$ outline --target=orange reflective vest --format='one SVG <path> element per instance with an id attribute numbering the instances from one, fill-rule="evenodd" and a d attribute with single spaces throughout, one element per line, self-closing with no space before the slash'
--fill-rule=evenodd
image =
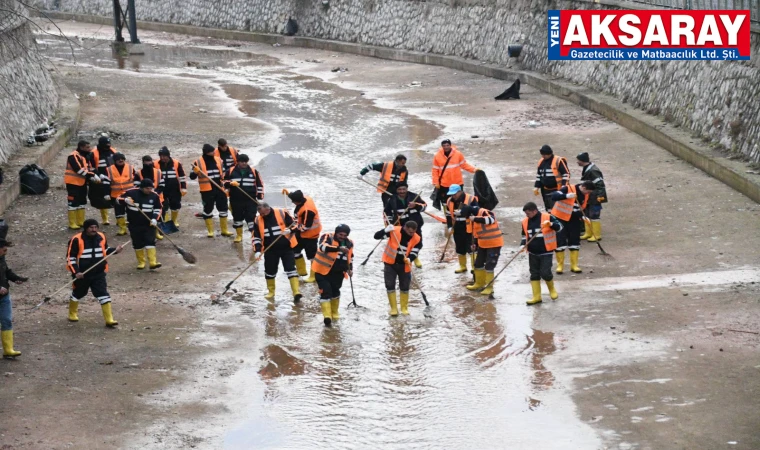
<path id="1" fill-rule="evenodd" d="M 179 179 L 179 166 L 180 164 L 178 160 L 172 159 L 173 166 L 173 170 L 161 170 L 160 161 L 154 161 L 154 167 L 160 171 L 161 171 L 163 177 L 165 182 L 169 179 L 177 179 L 181 183 L 186 181 L 185 178 Z"/>
<path id="2" fill-rule="evenodd" d="M 314 259 L 312 261 L 312 266 L 315 272 L 322 275 L 328 275 L 332 268 L 340 252 L 327 252 L 323 250 L 326 247 L 337 249 L 338 247 L 333 241 L 333 233 L 329 233 L 321 236 L 319 247 Z M 350 268 L 353 256 L 353 241 L 349 239 L 350 245 L 347 256 L 348 266 Z M 344 277 L 348 277 L 348 273 L 344 273 Z"/>
<path id="3" fill-rule="evenodd" d="M 222 160 L 223 162 L 222 169 L 227 167 L 231 168 L 237 165 L 238 154 L 239 152 L 234 147 L 228 146 L 229 153 L 232 159 L 232 163 L 227 166 L 224 164 L 228 161 Z M 215 150 L 214 155 L 221 160 L 221 152 L 218 146 Z"/>
<path id="4" fill-rule="evenodd" d="M 154 166 L 152 170 L 153 170 L 153 176 L 152 180 L 154 183 L 154 189 L 158 189 L 161 183 L 162 177 L 162 172 Z M 140 181 L 144 178 L 141 171 L 136 171 L 136 181 Z M 163 203 L 164 199 L 163 193 L 155 192 L 159 196 L 159 200 Z M 139 188 L 139 183 L 136 183 L 137 187 Z"/>
<path id="5" fill-rule="evenodd" d="M 447 202 L 448 211 L 450 215 L 454 221 L 466 221 L 466 233 L 473 233 L 472 223 L 468 218 L 464 218 L 455 216 L 455 207 L 453 199 L 451 197 Z M 460 204 L 470 206 L 473 201 L 479 201 L 478 197 L 470 195 L 465 193 L 464 201 Z"/>
<path id="6" fill-rule="evenodd" d="M 560 200 L 555 203 L 551 211 L 552 215 L 561 220 L 566 222 L 570 220 L 573 212 L 576 207 L 577 193 L 578 191 L 575 185 L 567 185 L 568 193 L 576 194 L 576 198 Z M 587 205 L 589 196 L 585 196 L 583 204 L 581 207 L 585 209 Z"/>
<path id="7" fill-rule="evenodd" d="M 280 229 L 279 233 L 275 232 L 272 237 L 279 240 L 279 236 L 287 227 L 284 219 L 286 214 L 288 214 L 286 210 L 281 208 L 272 208 L 272 212 L 275 216 L 278 225 Z M 258 215 L 257 220 L 259 231 L 262 241 L 262 248 L 264 243 L 265 231 L 264 218 L 262 215 Z M 284 237 L 289 240 L 291 248 L 295 248 L 298 244 L 294 233 L 289 234 L 291 235 Z"/>
<path id="8" fill-rule="evenodd" d="M 560 173 L 558 168 L 560 163 L 566 163 L 565 159 L 556 155 L 552 155 L 551 168 L 556 181 L 556 185 L 561 188 L 562 184 L 562 176 Z M 542 157 L 538 162 L 537 167 L 538 169 L 544 160 Z M 568 172 L 569 175 L 569 169 Z"/>
<path id="9" fill-rule="evenodd" d="M 75 170 L 71 165 L 67 158 L 67 165 L 64 176 L 64 183 L 77 186 L 84 186 L 86 182 L 86 176 L 80 173 L 79 170 Z M 89 172 L 89 166 L 87 160 L 78 151 L 74 150 L 70 156 L 74 156 L 80 166 L 85 172 Z"/>
<path id="10" fill-rule="evenodd" d="M 478 240 L 477 247 L 484 248 L 501 248 L 504 244 L 501 230 L 498 223 L 494 217 L 494 223 L 487 225 L 483 223 L 473 222 L 473 237 Z M 489 211 L 481 207 L 478 212 L 477 217 L 490 217 Z"/>
<path id="11" fill-rule="evenodd" d="M 120 174 L 115 165 L 108 166 L 106 170 L 111 183 L 111 192 L 110 196 L 114 199 L 122 195 L 125 191 L 134 187 L 134 183 L 133 168 L 127 163 L 125 163 Z"/>
<path id="12" fill-rule="evenodd" d="M 391 265 L 396 263 L 396 257 L 400 250 L 404 255 L 407 259 L 414 248 L 421 240 L 420 236 L 416 232 L 410 239 L 406 246 L 399 249 L 402 235 L 402 227 L 397 225 L 390 234 L 387 245 L 386 245 L 382 259 L 386 263 Z M 405 272 L 410 273 L 411 269 L 409 264 L 405 264 Z"/>
<path id="13" fill-rule="evenodd" d="M 100 247 L 92 249 L 86 249 L 89 250 L 88 255 L 84 255 L 85 247 L 84 241 L 79 233 L 72 237 L 69 244 L 67 255 L 67 269 L 74 274 L 76 273 L 73 263 L 79 264 L 79 261 L 84 258 L 103 258 L 107 256 L 106 237 L 102 232 L 97 232 L 101 239 L 100 240 Z M 78 252 L 76 257 L 71 256 L 71 250 L 74 242 L 77 242 L 78 248 Z M 108 273 L 108 263 L 104 261 L 104 271 Z"/>
<path id="14" fill-rule="evenodd" d="M 548 252 L 555 250 L 557 247 L 557 243 L 556 232 L 552 228 L 548 228 L 548 231 L 542 228 L 538 237 L 543 237 L 545 247 Z M 532 237 L 529 232 L 528 227 L 528 222 L 529 220 L 526 216 L 522 221 L 522 226 L 524 234 L 526 238 L 526 243 Z M 551 215 L 548 213 L 541 213 L 541 223 L 551 220 Z"/>
<path id="15" fill-rule="evenodd" d="M 301 206 L 298 213 L 298 220 L 300 224 L 303 224 L 306 218 L 306 213 L 310 211 L 314 213 L 314 219 L 311 226 L 300 232 L 300 237 L 308 239 L 313 239 L 319 237 L 322 228 L 318 211 L 312 198 L 306 195 L 304 205 Z"/>
<path id="16" fill-rule="evenodd" d="M 451 151 L 447 157 L 441 147 L 434 157 L 432 171 L 432 181 L 434 185 L 438 185 L 440 179 L 440 186 L 445 187 L 449 187 L 454 184 L 463 185 L 463 179 L 461 170 L 463 169 L 471 173 L 475 173 L 475 167 L 467 163 L 461 152 L 459 152 L 456 146 L 452 145 Z M 447 159 L 450 161 L 446 164 Z"/>
<path id="17" fill-rule="evenodd" d="M 218 167 L 219 168 L 213 169 L 211 173 L 208 171 L 203 157 L 200 158 L 193 163 L 198 166 L 202 172 L 198 178 L 199 187 L 201 192 L 206 192 L 212 190 L 212 185 L 208 178 L 222 178 L 222 171 L 224 166 L 222 160 L 218 156 L 214 156 Z"/>
<path id="18" fill-rule="evenodd" d="M 394 161 L 390 161 L 383 164 L 382 170 L 380 176 L 377 186 L 377 192 L 380 193 L 387 192 L 389 187 L 391 183 L 391 178 L 393 174 Z M 399 177 L 399 182 L 406 181 L 407 172 L 402 172 Z"/>

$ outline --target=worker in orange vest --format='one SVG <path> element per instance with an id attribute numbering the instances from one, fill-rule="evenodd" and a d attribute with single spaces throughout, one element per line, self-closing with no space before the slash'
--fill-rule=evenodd
<path id="1" fill-rule="evenodd" d="M 471 173 L 475 173 L 478 169 L 468 163 L 462 153 L 453 145 L 449 139 L 446 139 L 441 142 L 441 146 L 434 157 L 432 167 L 432 181 L 437 191 L 436 200 L 433 206 L 440 210 L 440 204 L 444 204 L 449 197 L 448 191 L 453 185 L 457 185 L 464 189 L 464 183 L 462 173 L 463 169 Z"/>
<path id="2" fill-rule="evenodd" d="M 359 179 L 363 180 L 363 176 L 367 174 L 370 170 L 380 172 L 380 175 L 377 186 L 377 190 L 381 195 L 384 208 L 387 202 L 395 192 L 398 183 L 408 181 L 408 170 L 406 167 L 407 157 L 402 154 L 398 154 L 393 161 L 370 163 L 360 171 Z"/>
<path id="3" fill-rule="evenodd" d="M 473 284 L 466 286 L 468 290 L 480 290 L 486 287 L 480 294 L 487 295 L 493 294 L 493 287 L 494 271 L 499 259 L 501 249 L 504 244 L 501 230 L 493 212 L 479 207 L 462 206 L 460 214 L 469 218 L 473 225 L 473 241 L 471 249 L 477 255 L 474 264 L 475 280 Z"/>
<path id="4" fill-rule="evenodd" d="M 447 237 L 453 235 L 459 266 L 455 271 L 456 274 L 467 272 L 467 255 L 471 252 L 472 238 L 472 223 L 466 215 L 461 215 L 461 209 L 463 206 L 478 207 L 478 197 L 465 193 L 458 184 L 453 184 L 446 193 L 449 197 L 446 203 Z"/>
<path id="5" fill-rule="evenodd" d="M 344 279 L 352 275 L 353 241 L 349 239 L 350 229 L 349 225 L 341 224 L 336 227 L 334 233 L 323 234 L 319 240 L 318 250 L 312 263 L 313 269 L 316 273 L 316 281 L 319 288 L 321 309 L 323 314 L 323 319 L 325 327 L 331 327 L 333 321 L 339 319 L 340 291 Z"/>
<path id="6" fill-rule="evenodd" d="M 236 165 L 229 169 L 225 177 L 224 186 L 229 191 L 231 211 L 233 216 L 233 227 L 236 233 L 235 244 L 243 241 L 243 224 L 247 223 L 248 231 L 253 233 L 257 211 L 257 203 L 254 199 L 263 202 L 264 194 L 264 184 L 259 171 L 249 164 L 249 157 L 245 154 L 238 154 Z"/>
<path id="7" fill-rule="evenodd" d="M 265 277 L 268 291 L 264 298 L 271 300 L 275 297 L 276 278 L 280 261 L 281 261 L 285 273 L 288 278 L 294 298 L 294 303 L 298 304 L 302 297 L 300 292 L 298 274 L 296 268 L 293 250 L 298 244 L 293 228 L 296 222 L 287 210 L 283 208 L 272 208 L 265 202 L 259 204 L 258 209 L 259 215 L 256 220 L 252 242 L 256 259 L 260 258 L 265 249 L 269 249 L 263 254 L 264 261 Z"/>
<path id="8" fill-rule="evenodd" d="M 317 252 L 317 246 L 322 227 L 318 210 L 312 198 L 304 195 L 299 189 L 286 195 L 296 205 L 294 212 L 296 218 L 297 226 L 295 234 L 298 241 L 298 246 L 294 248 L 295 263 L 299 276 L 307 276 L 307 271 L 303 253 L 305 250 L 306 258 L 312 262 Z M 315 276 L 315 269 L 312 263 L 309 275 L 304 281 L 308 283 L 312 283 L 316 281 Z"/>
<path id="9" fill-rule="evenodd" d="M 67 269 L 71 272 L 73 283 L 69 304 L 68 321 L 73 322 L 78 322 L 78 308 L 79 302 L 90 290 L 100 303 L 106 326 L 112 327 L 119 324 L 113 317 L 110 294 L 108 293 L 106 276 L 109 270 L 108 261 L 98 264 L 108 255 L 121 252 L 124 246 L 123 244 L 113 248 L 108 246 L 105 234 L 99 231 L 98 221 L 92 219 L 87 219 L 84 224 L 84 230 L 80 233 L 75 234 L 69 241 L 67 253 Z"/>
<path id="10" fill-rule="evenodd" d="M 142 180 L 147 179 L 151 180 L 153 182 L 154 192 L 158 197 L 160 201 L 160 213 L 158 219 L 158 223 L 163 222 L 163 217 L 164 201 L 163 190 L 165 185 L 161 170 L 155 166 L 153 159 L 149 154 L 142 157 L 143 168 L 136 170 L 135 176 L 134 187 L 139 188 Z M 163 240 L 163 235 L 157 226 L 155 232 L 157 240 Z"/>
<path id="11" fill-rule="evenodd" d="M 543 279 L 548 287 L 551 299 L 554 300 L 558 298 L 558 294 L 555 289 L 553 278 L 552 267 L 553 252 L 557 246 L 557 233 L 563 229 L 559 221 L 548 213 L 539 213 L 537 205 L 531 201 L 524 205 L 523 210 L 526 216 L 522 221 L 522 228 L 521 251 L 525 248 L 527 242 L 532 239 L 527 246 L 529 258 L 530 279 L 533 295 L 532 299 L 526 302 L 529 306 L 542 301 L 540 280 Z"/>
<path id="12" fill-rule="evenodd" d="M 193 162 L 193 171 L 190 175 L 191 180 L 198 180 L 203 206 L 203 217 L 206 225 L 208 238 L 214 238 L 213 213 L 215 206 L 219 214 L 221 235 L 225 237 L 229 237 L 234 235 L 228 230 L 228 201 L 226 192 L 221 188 L 225 174 L 223 170 L 224 165 L 220 157 L 215 156 L 216 149 L 209 144 L 204 144 L 202 149 L 203 153 L 202 157 Z M 216 185 L 212 184 L 209 179 L 213 181 Z"/>
<path id="13" fill-rule="evenodd" d="M 237 165 L 238 159 L 239 151 L 233 147 L 229 146 L 225 138 L 220 138 L 218 141 L 218 145 L 214 152 L 214 156 L 219 157 L 223 164 L 223 168 L 225 174 L 230 170 Z"/>
<path id="14" fill-rule="evenodd" d="M 537 169 L 537 176 L 534 185 L 534 196 L 542 195 L 543 201 L 547 212 L 551 211 L 554 204 L 552 197 L 553 192 L 568 184 L 570 179 L 570 173 L 568 168 L 566 159 L 553 154 L 552 148 L 548 145 L 543 145 L 540 150 L 541 158 L 538 162 Z"/>
<path id="15" fill-rule="evenodd" d="M 104 199 L 110 196 L 110 189 L 105 182 L 108 175 L 107 170 L 113 163 L 113 156 L 117 153 L 117 149 L 111 146 L 111 139 L 107 136 L 100 136 L 96 148 L 91 150 L 92 161 L 93 167 L 103 182 L 99 185 L 91 186 L 88 194 L 91 205 L 95 208 L 100 210 L 101 216 L 101 225 L 105 226 L 110 225 L 109 220 L 109 209 L 113 208 L 112 201 Z"/>
<path id="16" fill-rule="evenodd" d="M 79 140 L 77 147 L 67 158 L 67 164 L 64 176 L 64 180 L 67 192 L 69 229 L 75 230 L 82 228 L 86 215 L 86 207 L 88 196 L 88 188 L 87 183 L 92 182 L 98 184 L 102 182 L 96 171 L 96 165 L 93 165 L 92 160 L 90 143 L 84 140 Z"/>
<path id="17" fill-rule="evenodd" d="M 384 280 L 390 307 L 390 316 L 397 316 L 399 312 L 396 298 L 396 279 L 398 279 L 400 294 L 400 306 L 401 314 L 408 315 L 408 309 L 409 291 L 411 283 L 411 265 L 417 257 L 422 246 L 421 240 L 417 232 L 417 223 L 409 220 L 403 227 L 391 225 L 375 233 L 374 238 L 378 240 L 389 238 L 382 257 L 384 264 Z"/>
<path id="18" fill-rule="evenodd" d="M 110 191 L 106 198 L 114 204 L 116 222 L 119 228 L 117 235 L 122 236 L 127 234 L 126 206 L 117 202 L 117 198 L 128 190 L 133 188 L 136 175 L 135 170 L 126 161 L 125 155 L 121 153 L 117 153 L 113 155 L 113 165 L 107 167 L 107 177 L 103 179 L 103 183 L 110 186 Z"/>
<path id="19" fill-rule="evenodd" d="M 164 222 L 172 221 L 175 227 L 179 226 L 178 220 L 179 212 L 181 208 L 182 199 L 187 193 L 187 184 L 186 175 L 183 166 L 177 159 L 173 159 L 169 150 L 165 145 L 158 152 L 159 160 L 154 163 L 154 166 L 160 170 L 164 184 L 162 193 L 164 198 L 163 201 Z"/>
<path id="20" fill-rule="evenodd" d="M 562 231 L 557 234 L 558 243 L 555 252 L 557 263 L 556 274 L 564 274 L 565 249 L 570 251 L 570 268 L 573 273 L 581 273 L 582 269 L 578 266 L 581 235 L 581 227 L 584 216 L 582 210 L 586 208 L 590 196 L 594 191 L 594 183 L 590 181 L 585 181 L 581 184 L 574 185 L 570 184 L 561 188 L 553 193 L 554 204 L 551 214 L 559 220 L 562 225 Z"/>

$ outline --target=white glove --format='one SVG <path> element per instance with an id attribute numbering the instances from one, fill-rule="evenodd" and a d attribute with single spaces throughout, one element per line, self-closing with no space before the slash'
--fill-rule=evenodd
<path id="1" fill-rule="evenodd" d="M 152 219 L 150 222 L 151 227 L 156 227 L 157 225 L 157 221 L 156 219 Z"/>
<path id="2" fill-rule="evenodd" d="M 453 228 L 448 228 L 447 231 L 447 236 L 451 236 L 453 233 Z"/>
<path id="3" fill-rule="evenodd" d="M 126 204 L 131 205 L 129 206 L 134 206 L 135 204 L 134 200 L 132 198 L 128 197 L 125 200 Z"/>
<path id="4" fill-rule="evenodd" d="M 100 184 L 102 181 L 99 175 L 97 174 L 96 174 L 92 176 L 91 180 L 97 184 Z"/>
<path id="5" fill-rule="evenodd" d="M 357 179 L 362 180 L 363 180 L 363 176 L 361 175 L 357 175 Z"/>
<path id="6" fill-rule="evenodd" d="M 288 236 L 291 234 L 291 230 L 288 228 L 287 228 L 283 231 L 283 235 Z"/>
<path id="7" fill-rule="evenodd" d="M 260 252 L 256 252 L 254 256 L 254 259 L 257 260 L 261 258 L 262 253 Z"/>
<path id="8" fill-rule="evenodd" d="M 105 195 L 104 198 L 104 200 L 109 201 L 111 200 L 111 196 L 109 195 Z"/>
<path id="9" fill-rule="evenodd" d="M 574 199 L 576 198 L 576 194 L 574 193 L 568 193 L 567 195 L 566 193 L 566 198 L 569 199 Z"/>
<path id="10" fill-rule="evenodd" d="M 461 210 L 455 210 L 454 213 L 455 216 L 459 217 L 461 214 Z"/>
<path id="11" fill-rule="evenodd" d="M 383 230 L 387 233 L 388 233 L 392 232 L 395 228 L 395 226 L 391 224 L 390 224 Z"/>

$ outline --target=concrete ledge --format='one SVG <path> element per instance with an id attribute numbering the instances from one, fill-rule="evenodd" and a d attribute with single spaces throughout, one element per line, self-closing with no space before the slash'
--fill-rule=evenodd
<path id="1" fill-rule="evenodd" d="M 687 134 L 668 127 L 659 119 L 624 105 L 612 97 L 594 92 L 586 88 L 531 72 L 511 69 L 456 57 L 359 44 L 296 36 L 292 37 L 261 33 L 207 28 L 185 25 L 138 21 L 138 29 L 230 40 L 297 46 L 405 62 L 440 66 L 490 77 L 512 81 L 516 78 L 538 89 L 571 102 L 599 114 L 640 135 L 759 203 L 760 199 L 760 177 L 743 172 L 741 164 L 734 163 L 704 146 L 693 142 Z M 53 19 L 70 20 L 109 25 L 112 19 L 106 17 L 46 11 L 46 15 Z"/>
<path id="2" fill-rule="evenodd" d="M 76 134 L 80 119 L 80 111 L 79 102 L 70 90 L 58 79 L 54 76 L 59 92 L 59 106 L 54 118 L 58 126 L 58 131 L 53 139 L 46 142 L 42 146 L 22 147 L 12 155 L 7 164 L 3 165 L 5 179 L 0 188 L 0 214 L 3 214 L 12 203 L 20 194 L 19 170 L 28 164 L 35 164 L 44 169 L 65 146 L 71 137 Z M 55 187 L 51 183 L 51 188 Z"/>

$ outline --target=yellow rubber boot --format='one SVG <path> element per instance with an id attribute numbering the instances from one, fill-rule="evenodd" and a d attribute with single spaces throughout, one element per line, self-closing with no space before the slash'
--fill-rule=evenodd
<path id="1" fill-rule="evenodd" d="M 82 228 L 85 220 L 86 218 L 86 210 L 84 208 L 76 210 L 76 215 L 78 228 Z"/>
<path id="2" fill-rule="evenodd" d="M 77 322 L 79 321 L 78 314 L 77 315 L 78 311 L 79 302 L 77 301 L 70 300 L 69 302 L 68 315 L 68 320 L 71 322 Z"/>
<path id="3" fill-rule="evenodd" d="M 525 302 L 529 305 L 537 304 L 542 302 L 541 293 L 541 287 L 540 280 L 531 280 L 531 284 L 533 296 L 532 299 Z"/>
<path id="4" fill-rule="evenodd" d="M 221 235 L 224 237 L 230 237 L 234 235 L 228 231 L 228 218 L 226 217 L 220 217 L 220 225 Z"/>
<path id="5" fill-rule="evenodd" d="M 113 317 L 112 311 L 111 302 L 106 303 L 101 305 L 103 314 L 107 327 L 113 327 L 119 324 Z"/>
<path id="6" fill-rule="evenodd" d="M 332 315 L 332 319 L 335 320 L 339 319 L 339 314 L 340 298 L 334 298 L 330 300 Z"/>
<path id="7" fill-rule="evenodd" d="M 565 251 L 564 250 L 560 252 L 555 252 L 555 256 L 557 261 L 556 274 L 563 274 L 564 272 L 565 255 Z"/>
<path id="8" fill-rule="evenodd" d="M 304 282 L 307 283 L 312 283 L 316 282 L 315 276 L 315 272 L 313 268 L 311 268 L 310 271 L 308 278 L 304 279 Z M 313 266 L 313 261 L 312 264 Z"/>
<path id="9" fill-rule="evenodd" d="M 295 259 L 295 263 L 298 275 L 301 276 L 305 276 L 308 274 L 306 266 L 305 258 L 301 257 Z"/>
<path id="10" fill-rule="evenodd" d="M 299 281 L 298 277 L 291 277 L 293 278 L 289 278 L 289 280 L 291 288 L 294 298 L 294 303 L 299 303 L 302 297 L 299 286 Z"/>
<path id="11" fill-rule="evenodd" d="M 474 284 L 468 285 L 465 287 L 469 290 L 478 290 L 482 289 L 485 285 L 485 269 L 474 269 L 475 273 L 475 279 Z"/>
<path id="12" fill-rule="evenodd" d="M 467 270 L 466 266 L 467 262 L 467 256 L 465 255 L 456 255 L 458 256 L 458 260 L 459 266 L 455 271 L 457 274 L 466 272 Z"/>
<path id="13" fill-rule="evenodd" d="M 332 317 L 331 300 L 321 300 L 321 308 L 323 316 L 324 325 L 327 327 L 331 327 L 332 323 Z"/>
<path id="14" fill-rule="evenodd" d="M 110 225 L 109 218 L 109 210 L 107 209 L 100 209 L 101 219 L 101 225 Z"/>
<path id="15" fill-rule="evenodd" d="M 584 220 L 584 233 L 580 238 L 581 240 L 585 240 L 590 238 L 591 236 L 592 238 L 592 231 L 591 222 L 589 221 Z"/>
<path id="16" fill-rule="evenodd" d="M 409 293 L 410 292 L 401 292 L 400 295 L 400 311 L 402 315 L 409 315 L 408 309 Z"/>
<path id="17" fill-rule="evenodd" d="M 241 243 L 243 240 L 243 235 L 244 231 L 242 227 L 235 229 L 236 235 L 235 240 L 234 238 L 234 243 Z"/>
<path id="18" fill-rule="evenodd" d="M 573 273 L 582 273 L 582 269 L 578 266 L 579 255 L 579 251 L 577 250 L 570 250 L 570 268 Z"/>
<path id="19" fill-rule="evenodd" d="M 207 237 L 210 238 L 214 238 L 214 230 L 213 219 L 209 218 L 204 220 L 207 230 Z"/>
<path id="20" fill-rule="evenodd" d="M 121 217 L 116 219 L 116 222 L 119 228 L 118 232 L 117 233 L 118 236 L 123 236 L 127 234 L 127 226 L 126 219 L 125 217 Z"/>
<path id="21" fill-rule="evenodd" d="M 419 257 L 418 257 L 414 260 L 414 264 L 416 268 L 422 268 L 422 264 L 421 261 Z"/>
<path id="22" fill-rule="evenodd" d="M 159 240 L 163 240 L 163 235 L 157 227 L 156 229 L 156 239 Z"/>
<path id="23" fill-rule="evenodd" d="M 157 249 L 154 247 L 150 248 L 147 248 L 146 250 L 148 258 L 149 266 L 150 270 L 154 270 L 159 268 L 163 265 L 161 263 L 157 261 Z"/>
<path id="24" fill-rule="evenodd" d="M 176 211 L 172 210 L 171 213 L 171 221 L 174 222 L 175 226 L 179 227 L 178 217 L 179 215 L 179 211 Z"/>
<path id="25" fill-rule="evenodd" d="M 601 222 L 597 220 L 598 221 L 592 221 L 591 224 L 592 231 L 592 235 L 589 239 L 588 237 L 588 242 L 593 242 L 600 241 L 602 238 L 601 231 L 602 233 Z"/>
<path id="26" fill-rule="evenodd" d="M 137 267 L 135 267 L 139 270 L 143 270 L 145 268 L 146 262 L 145 253 L 145 249 L 136 249 L 135 252 L 138 263 Z"/>
<path id="27" fill-rule="evenodd" d="M 77 214 L 77 210 L 69 210 L 68 213 L 68 225 L 69 229 L 76 230 L 80 228 L 78 224 Z"/>
<path id="28" fill-rule="evenodd" d="M 390 306 L 390 310 L 389 314 L 392 316 L 397 316 L 398 314 L 396 296 L 396 291 L 392 291 L 387 293 L 388 298 Z"/>
<path id="29" fill-rule="evenodd" d="M 267 288 L 268 290 L 267 294 L 265 294 L 265 298 L 269 300 L 273 299 L 275 296 L 275 279 L 266 279 Z"/>
<path id="30" fill-rule="evenodd" d="M 484 275 L 484 286 L 488 286 L 483 290 L 481 292 L 482 295 L 489 295 L 493 294 L 493 290 L 494 286 L 492 282 L 493 281 L 495 276 L 493 272 L 485 272 Z M 491 283 L 490 285 L 488 284 Z"/>
<path id="31" fill-rule="evenodd" d="M 167 210 L 163 217 L 163 221 L 165 222 L 169 222 L 171 220 L 170 217 L 170 211 Z"/>
<path id="32" fill-rule="evenodd" d="M 556 290 L 554 285 L 554 281 L 553 280 L 551 281 L 547 281 L 545 282 L 549 290 L 551 300 L 555 300 L 558 298 L 558 294 Z"/>
<path id="33" fill-rule="evenodd" d="M 2 342 L 3 352 L 3 356 L 6 357 L 13 358 L 21 355 L 21 352 L 14 350 L 13 345 L 13 330 L 5 330 L 0 333 L 1 338 Z"/>

